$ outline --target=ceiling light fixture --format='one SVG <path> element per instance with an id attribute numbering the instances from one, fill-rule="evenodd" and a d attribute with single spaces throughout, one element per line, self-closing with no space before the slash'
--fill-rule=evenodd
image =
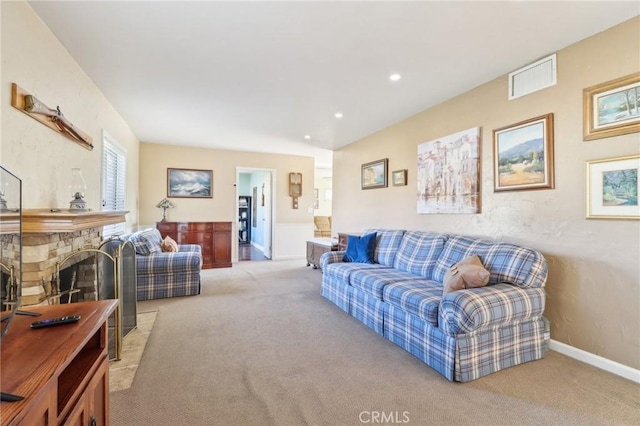
<path id="1" fill-rule="evenodd" d="M 392 81 L 397 81 L 401 79 L 401 75 L 399 74 L 393 74 L 389 76 L 389 79 Z"/>
<path id="2" fill-rule="evenodd" d="M 335 117 L 339 119 L 343 118 L 343 114 L 341 112 L 337 112 L 335 115 Z"/>
<path id="3" fill-rule="evenodd" d="M 307 140 L 311 138 L 311 136 L 310 135 L 306 135 L 305 134 L 304 139 L 308 139 Z"/>

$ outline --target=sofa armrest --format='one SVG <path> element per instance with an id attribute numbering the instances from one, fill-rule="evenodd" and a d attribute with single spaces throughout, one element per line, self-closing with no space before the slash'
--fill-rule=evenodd
<path id="1" fill-rule="evenodd" d="M 157 253 L 146 256 L 140 255 L 136 256 L 137 270 L 138 275 L 171 274 L 182 272 L 190 272 L 195 270 L 200 271 L 202 263 L 202 257 L 200 251 L 190 251 L 184 252 L 169 252 Z"/>
<path id="2" fill-rule="evenodd" d="M 326 266 L 332 263 L 338 263 L 343 261 L 343 258 L 346 252 L 344 251 L 331 251 L 323 254 L 320 259 L 320 270 L 324 270 Z"/>
<path id="3" fill-rule="evenodd" d="M 543 288 L 522 288 L 503 283 L 490 286 L 456 291 L 449 293 L 442 298 L 439 307 L 439 328 L 448 335 L 465 334 L 478 329 L 510 323 L 532 318 L 542 315 L 545 307 L 545 292 Z"/>

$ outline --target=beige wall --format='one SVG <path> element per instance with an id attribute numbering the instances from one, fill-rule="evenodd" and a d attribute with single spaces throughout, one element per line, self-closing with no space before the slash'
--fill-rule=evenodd
<path id="1" fill-rule="evenodd" d="M 87 185 L 86 198 L 89 209 L 101 210 L 101 185 L 102 133 L 103 129 L 125 149 L 128 157 L 126 209 L 130 211 L 127 217 L 128 227 L 137 223 L 138 157 L 138 141 L 128 125 L 26 2 L 1 2 L 2 14 L 2 70 L 1 81 L 2 141 L 0 151 L 0 162 L 23 180 L 23 207 L 28 208 L 68 208 L 71 195 L 68 187 L 71 180 L 71 168 L 80 167 Z M 93 138 L 94 149 L 90 151 L 57 133 L 30 117 L 10 106 L 11 82 L 16 83 L 53 109 L 59 105 L 65 115 L 73 124 Z"/>
<path id="2" fill-rule="evenodd" d="M 586 160 L 636 154 L 640 151 L 639 134 L 635 134 L 584 142 L 582 136 L 582 92 L 583 88 L 636 72 L 640 70 L 640 19 L 636 18 L 558 52 L 558 85 L 512 101 L 507 100 L 507 76 L 499 78 L 346 147 L 334 153 L 334 181 L 341 183 L 334 188 L 333 217 L 334 231 L 360 231 L 368 227 L 380 227 L 427 230 L 466 234 L 526 245 L 542 251 L 548 260 L 550 272 L 547 284 L 547 306 L 545 314 L 551 322 L 553 339 L 637 369 L 640 363 L 640 222 L 628 220 L 586 220 Z M 474 215 L 417 215 L 416 210 L 416 157 L 418 144 L 476 126 L 481 126 L 481 213 Z M 551 112 L 555 114 L 555 189 L 494 193 L 492 173 L 492 129 Z M 408 168 L 409 186 L 360 191 L 360 164 L 389 157 L 389 171 Z"/>
<path id="3" fill-rule="evenodd" d="M 332 216 L 332 200 L 327 199 L 327 190 L 332 191 L 332 169 L 324 168 L 316 168 L 315 173 L 315 188 L 318 189 L 318 209 L 315 210 L 314 215 L 317 216 Z"/>
<path id="4" fill-rule="evenodd" d="M 140 226 L 152 226 L 162 218 L 162 210 L 155 207 L 158 202 L 167 195 L 167 168 L 181 168 L 214 170 L 213 198 L 196 199 L 178 198 L 170 198 L 175 208 L 167 210 L 168 219 L 172 221 L 232 221 L 234 228 L 234 236 L 237 229 L 236 216 L 237 202 L 235 185 L 237 168 L 256 169 L 275 169 L 274 201 L 275 205 L 274 225 L 286 225 L 300 224 L 312 233 L 313 211 L 314 159 L 309 157 L 208 149 L 146 143 L 140 143 Z M 299 209 L 293 210 L 288 188 L 288 176 L 290 172 L 301 172 L 303 176 L 303 196 L 299 198 Z M 282 246 L 279 251 L 274 245 L 274 255 L 284 252 Z M 234 237 L 234 257 L 238 243 Z M 300 256 L 304 257 L 304 247 L 300 247 Z M 274 241 L 279 237 L 274 235 Z"/>

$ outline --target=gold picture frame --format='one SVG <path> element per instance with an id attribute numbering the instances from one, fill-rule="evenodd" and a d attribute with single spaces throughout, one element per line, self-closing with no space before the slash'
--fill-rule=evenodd
<path id="1" fill-rule="evenodd" d="M 494 192 L 521 190 L 554 189 L 554 113 L 550 113 L 493 130 L 494 176 Z"/>
<path id="2" fill-rule="evenodd" d="M 587 161 L 586 165 L 587 179 L 587 207 L 586 218 L 591 219 L 640 219 L 640 205 L 637 198 L 640 187 L 638 179 L 640 172 L 640 155 L 632 155 L 628 156 Z"/>
<path id="3" fill-rule="evenodd" d="M 583 105 L 584 111 L 583 128 L 584 132 L 583 139 L 586 141 L 640 132 L 640 72 L 583 89 Z"/>
<path id="4" fill-rule="evenodd" d="M 392 174 L 392 185 L 395 186 L 406 186 L 407 184 L 407 169 L 403 169 L 401 170 L 393 171 Z"/>

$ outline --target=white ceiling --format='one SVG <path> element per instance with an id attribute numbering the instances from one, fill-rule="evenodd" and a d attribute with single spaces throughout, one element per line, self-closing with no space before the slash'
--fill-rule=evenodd
<path id="1" fill-rule="evenodd" d="M 640 1 L 560 2 L 551 1 L 469 2 L 201 2 L 32 1 L 28 2 L 124 118 L 142 142 L 315 156 L 319 167 L 330 165 L 332 151 L 562 48 L 640 14 Z M 391 73 L 401 73 L 402 80 L 393 83 L 388 78 Z M 341 120 L 334 117 L 336 111 L 345 114 Z"/>

